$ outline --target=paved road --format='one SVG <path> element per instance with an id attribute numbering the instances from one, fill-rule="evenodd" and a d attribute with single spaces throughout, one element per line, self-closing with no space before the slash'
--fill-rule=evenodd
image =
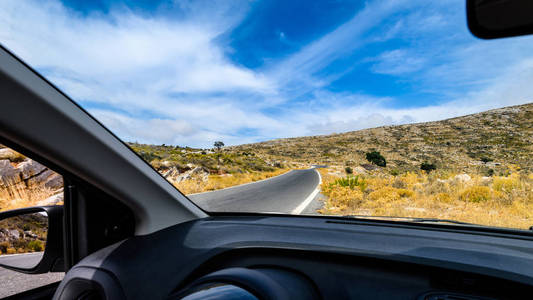
<path id="1" fill-rule="evenodd" d="M 37 252 L 33 253 L 20 254 L 6 255 L 0 255 L 0 264 L 3 264 L 23 268 L 33 268 L 39 263 L 43 256 L 43 252 Z"/>
<path id="2" fill-rule="evenodd" d="M 202 208 L 208 211 L 221 212 L 269 212 L 301 214 L 314 213 L 316 209 L 320 207 L 317 199 L 320 180 L 320 174 L 314 169 L 308 169 L 304 170 L 293 170 L 287 173 L 261 181 L 237 186 L 217 191 L 188 195 L 190 199 Z"/>
<path id="3" fill-rule="evenodd" d="M 59 281 L 63 278 L 64 274 L 62 273 L 54 273 L 31 275 L 13 271 L 0 267 L 0 298 L 15 294 L 23 291 L 39 287 L 51 283 Z M 33 253 L 10 255 L 4 255 L 0 256 L 0 264 L 4 264 L 21 267 L 33 267 L 39 262 L 42 257 L 42 252 L 36 252 L 38 253 Z"/>

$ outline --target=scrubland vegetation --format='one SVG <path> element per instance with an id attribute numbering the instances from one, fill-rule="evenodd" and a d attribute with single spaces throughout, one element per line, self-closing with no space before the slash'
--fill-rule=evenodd
<path id="1" fill-rule="evenodd" d="M 34 206 L 40 201 L 54 195 L 57 191 L 41 186 L 37 187 L 29 188 L 23 185 L 17 185 L 13 186 L 0 187 L 0 211 L 15 209 Z M 59 205 L 63 204 L 62 203 L 56 203 Z"/>
<path id="2" fill-rule="evenodd" d="M 48 223 L 47 217 L 38 213 L 34 213 L 8 218 L 0 221 L 0 254 L 11 254 L 43 251 L 46 243 Z"/>
<path id="3" fill-rule="evenodd" d="M 533 173 L 533 103 L 497 109 L 475 114 L 434 122 L 379 127 L 336 134 L 280 139 L 251 144 L 228 147 L 231 151 L 253 153 L 262 158 L 272 160 L 285 160 L 310 164 L 330 165 L 355 168 L 368 162 L 366 154 L 375 151 L 386 159 L 385 172 L 405 173 L 409 171 L 418 172 L 422 163 L 433 165 L 438 169 L 444 169 L 458 173 L 492 175 L 504 175 L 509 164 L 518 165 L 523 170 Z M 379 160 L 377 155 L 367 157 L 375 162 Z"/>
<path id="4" fill-rule="evenodd" d="M 439 171 L 428 173 L 426 171 L 408 172 L 396 176 L 380 172 L 363 175 L 341 175 L 342 173 L 333 169 L 320 169 L 323 180 L 322 187 L 322 193 L 328 197 L 320 213 L 338 215 L 351 215 L 417 217 L 447 219 L 492 226 L 510 227 L 526 229 L 533 225 L 533 174 L 519 171 L 515 166 L 509 173 L 503 176 L 495 176 L 491 177 L 443 171 Z"/>
<path id="5" fill-rule="evenodd" d="M 128 145 L 155 168 L 160 171 L 175 167 L 180 170 L 185 170 L 191 168 L 190 165 L 199 166 L 203 168 L 211 174 L 228 174 L 252 172 L 271 172 L 284 167 L 282 163 L 278 160 L 265 160 L 265 158 L 258 156 L 254 152 L 238 151 L 231 151 L 224 149 L 215 150 L 211 149 L 200 149 L 184 147 L 161 145 L 150 145 L 134 143 Z"/>

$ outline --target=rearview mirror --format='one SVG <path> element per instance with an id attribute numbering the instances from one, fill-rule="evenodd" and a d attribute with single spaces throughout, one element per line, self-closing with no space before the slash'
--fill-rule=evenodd
<path id="1" fill-rule="evenodd" d="M 51 206 L 49 207 L 35 207 L 13 210 L 0 213 L 0 266 L 13 270 L 21 272 L 34 274 L 45 273 L 52 271 L 63 271 L 62 219 L 63 211 L 62 206 Z"/>
<path id="2" fill-rule="evenodd" d="M 473 35 L 485 39 L 490 39 L 523 35 L 533 34 L 533 1 L 527 0 L 467 0 L 467 12 L 468 26 Z"/>

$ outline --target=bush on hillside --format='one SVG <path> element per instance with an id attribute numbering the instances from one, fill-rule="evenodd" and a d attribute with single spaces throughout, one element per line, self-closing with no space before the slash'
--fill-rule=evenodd
<path id="1" fill-rule="evenodd" d="M 386 159 L 377 151 L 374 151 L 366 153 L 366 159 L 371 163 L 381 167 L 386 167 Z"/>
<path id="2" fill-rule="evenodd" d="M 153 153 L 143 151 L 139 151 L 138 153 L 144 161 L 150 162 L 155 159 L 161 159 L 161 157 Z"/>
<path id="3" fill-rule="evenodd" d="M 42 242 L 38 240 L 32 240 L 27 244 L 27 248 L 33 251 L 38 252 L 42 251 L 44 250 L 44 246 Z"/>
<path id="4" fill-rule="evenodd" d="M 351 167 L 347 166 L 345 169 L 345 172 L 348 174 L 353 174 L 353 169 Z"/>
<path id="5" fill-rule="evenodd" d="M 428 173 L 434 170 L 436 170 L 436 165 L 432 163 L 429 163 L 425 162 L 420 165 L 420 169 L 426 171 Z"/>
<path id="6" fill-rule="evenodd" d="M 482 156 L 480 160 L 484 163 L 492 162 L 494 160 L 488 157 L 484 156 L 483 158 Z"/>

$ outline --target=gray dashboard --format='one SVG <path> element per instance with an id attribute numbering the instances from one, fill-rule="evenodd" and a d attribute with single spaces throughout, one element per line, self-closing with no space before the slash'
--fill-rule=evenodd
<path id="1" fill-rule="evenodd" d="M 533 237 L 526 234 L 508 235 L 496 232 L 472 232 L 457 226 L 425 226 L 350 220 L 345 219 L 284 216 L 217 216 L 176 225 L 149 235 L 133 237 L 103 249 L 87 257 L 70 270 L 55 296 L 61 300 L 61 292 L 68 289 L 69 282 L 84 280 L 96 287 L 110 299 L 167 299 L 210 273 L 229 268 L 284 270 L 306 277 L 318 298 L 330 299 L 355 298 L 390 299 L 415 299 L 428 292 L 471 293 L 478 297 L 461 299 L 516 298 L 531 290 L 533 283 Z"/>

